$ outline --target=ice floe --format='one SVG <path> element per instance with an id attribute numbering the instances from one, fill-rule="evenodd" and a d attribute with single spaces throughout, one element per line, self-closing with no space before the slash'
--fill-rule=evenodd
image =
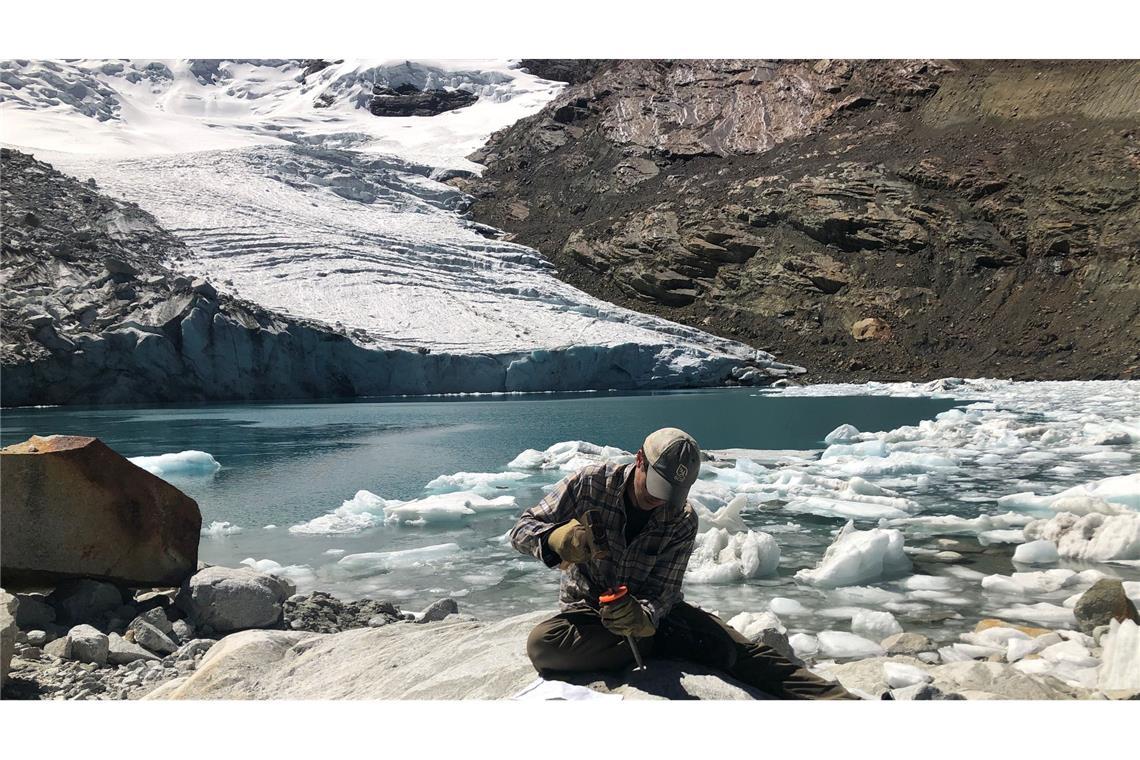
<path id="1" fill-rule="evenodd" d="M 888 579 L 908 573 L 913 565 L 903 551 L 904 540 L 903 535 L 899 530 L 877 528 L 865 531 L 855 530 L 853 523 L 849 521 L 826 550 L 820 564 L 813 570 L 804 569 L 796 573 L 796 578 L 812 585 L 823 587 L 850 586 Z"/>
<path id="2" fill-rule="evenodd" d="M 203 526 L 201 530 L 201 535 L 212 538 L 218 538 L 236 534 L 242 532 L 243 528 L 228 521 L 213 521 L 207 526 Z"/>
<path id="3" fill-rule="evenodd" d="M 130 462 L 159 477 L 165 478 L 172 477 L 193 477 L 212 476 L 221 469 L 221 464 L 209 453 L 196 450 L 187 450 L 174 453 L 168 453 L 152 456 L 142 456 L 129 458 Z"/>
<path id="4" fill-rule="evenodd" d="M 730 583 L 749 578 L 756 578 L 774 574 L 780 562 L 780 549 L 774 538 L 766 533 L 751 531 L 731 534 L 723 528 L 713 528 L 698 535 L 685 577 L 685 582 L 707 584 Z"/>

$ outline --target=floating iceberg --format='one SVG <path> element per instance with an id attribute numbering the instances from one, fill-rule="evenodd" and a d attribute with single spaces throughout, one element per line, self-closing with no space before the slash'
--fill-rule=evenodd
<path id="1" fill-rule="evenodd" d="M 902 533 L 898 530 L 878 528 L 865 531 L 857 531 L 850 520 L 842 529 L 826 551 L 819 565 L 813 570 L 804 569 L 796 573 L 796 579 L 821 587 L 852 586 L 897 577 L 910 572 L 912 564 L 903 551 L 904 541 Z"/>
<path id="2" fill-rule="evenodd" d="M 697 536 L 696 543 L 685 577 L 686 582 L 708 584 L 731 583 L 744 579 L 761 577 L 774 574 L 779 564 L 780 552 L 778 544 L 770 534 L 751 531 L 731 534 L 725 529 L 714 528 Z"/>
<path id="3" fill-rule="evenodd" d="M 766 630 L 773 629 L 781 633 L 786 633 L 786 629 L 777 616 L 769 611 L 758 613 L 742 612 L 728 620 L 727 624 L 749 639 L 754 640 Z"/>
<path id="4" fill-rule="evenodd" d="M 165 478 L 172 477 L 196 477 L 211 476 L 221 469 L 220 463 L 209 453 L 195 450 L 187 450 L 175 453 L 169 453 L 153 456 L 142 456 L 129 458 L 130 462 L 159 477 Z"/>
<path id="5" fill-rule="evenodd" d="M 416 526 L 454 522 L 481 512 L 506 510 L 511 511 L 517 508 L 516 497 L 505 495 L 491 499 L 487 499 L 472 491 L 439 494 L 408 502 L 388 501 L 384 507 L 385 522 L 389 524 Z"/>
<path id="6" fill-rule="evenodd" d="M 885 651 L 878 643 L 852 633 L 837 631 L 823 631 L 817 634 L 819 653 L 824 656 L 839 659 L 877 657 L 885 655 Z"/>
<path id="7" fill-rule="evenodd" d="M 331 512 L 304 523 L 290 527 L 288 532 L 296 534 L 308 534 L 327 535 L 356 533 L 383 524 L 384 510 L 387 502 L 375 494 L 365 490 L 360 490 L 350 499 L 343 502 L 341 506 Z"/>
<path id="8" fill-rule="evenodd" d="M 225 536 L 232 535 L 242 532 L 243 528 L 228 521 L 212 521 L 209 526 L 203 526 L 201 530 L 201 535 L 213 538 L 217 538 Z"/>
<path id="9" fill-rule="evenodd" d="M 529 449 L 521 453 L 507 465 L 509 469 L 528 470 L 558 470 L 566 472 L 573 472 L 585 466 L 611 461 L 620 464 L 625 464 L 633 461 L 633 455 L 621 449 L 610 446 L 603 446 L 583 441 L 567 441 L 557 443 L 543 451 Z"/>
<path id="10" fill-rule="evenodd" d="M 451 559 L 461 550 L 457 543 L 445 543 L 412 549 L 384 552 L 371 552 L 345 555 L 337 563 L 337 567 L 352 575 L 369 575 L 389 572 L 394 569 L 418 567 L 436 562 L 443 559 Z"/>

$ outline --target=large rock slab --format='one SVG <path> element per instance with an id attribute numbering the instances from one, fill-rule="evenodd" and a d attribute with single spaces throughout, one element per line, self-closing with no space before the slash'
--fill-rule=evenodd
<path id="1" fill-rule="evenodd" d="M 1098 581 L 1081 596 L 1074 607 L 1074 615 L 1080 631 L 1090 635 L 1097 626 L 1108 625 L 1114 620 L 1122 622 L 1127 619 L 1140 624 L 1140 616 L 1135 606 L 1125 592 L 1121 580 L 1104 578 Z"/>
<path id="2" fill-rule="evenodd" d="M 11 659 L 14 652 L 15 640 L 18 632 L 16 618 L 19 602 L 15 597 L 0 589 L 0 685 L 6 684 Z"/>
<path id="3" fill-rule="evenodd" d="M 71 577 L 92 577 L 133 585 L 179 585 L 196 568 L 201 516 L 196 502 L 170 484 L 131 463 L 95 438 L 71 436 L 34 436 L 27 441 L 0 450 L 4 479 L 2 495 L 2 572 L 7 584 L 34 585 Z"/>
<path id="4" fill-rule="evenodd" d="M 152 699 L 509 699 L 538 677 L 525 652 L 526 637 L 534 625 L 553 614 L 549 611 L 531 613 L 491 623 L 464 620 L 446 621 L 422 625 L 394 624 L 376 628 L 361 628 L 333 634 L 254 630 L 229 635 L 211 648 L 192 676 L 170 682 L 147 696 Z M 716 672 L 682 662 L 649 659 L 645 673 L 576 674 L 566 679 L 604 692 L 619 693 L 630 699 L 741 699 L 764 698 L 761 693 Z"/>
<path id="5" fill-rule="evenodd" d="M 969 699 L 1053 700 L 1088 697 L 1088 690 L 1069 686 L 1057 679 L 1049 677 L 1037 678 L 1021 672 L 1006 663 L 974 661 L 953 662 L 935 666 L 907 656 L 877 657 L 829 667 L 822 673 L 836 678 L 846 687 L 874 696 L 889 689 L 890 666 L 901 664 L 922 670 L 931 677 L 931 685 L 944 693 L 957 693 Z"/>
<path id="6" fill-rule="evenodd" d="M 254 628 L 276 627 L 282 622 L 284 601 L 295 593 L 295 587 L 290 581 L 246 568 L 209 567 L 195 574 L 184 583 L 175 603 L 185 611 L 192 625 L 200 630 L 204 625 L 215 632 L 229 632 Z"/>

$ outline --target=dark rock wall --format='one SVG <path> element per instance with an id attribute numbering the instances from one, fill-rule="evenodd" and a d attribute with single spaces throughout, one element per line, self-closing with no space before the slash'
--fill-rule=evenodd
<path id="1" fill-rule="evenodd" d="M 956 375 L 1052 379 L 1132 377 L 1140 356 L 1140 63 L 1101 61 L 1020 62 L 948 61 L 624 61 L 598 67 L 539 113 L 499 133 L 472 158 L 489 166 L 481 178 L 451 180 L 477 197 L 472 214 L 553 259 L 563 279 L 597 296 L 790 356 L 811 369 L 810 379 L 920 379 Z M 851 329 L 863 319 L 879 319 L 889 327 L 869 338 Z"/>

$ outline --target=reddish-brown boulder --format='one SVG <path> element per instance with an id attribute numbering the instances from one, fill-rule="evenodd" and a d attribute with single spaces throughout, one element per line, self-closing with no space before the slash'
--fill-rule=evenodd
<path id="1" fill-rule="evenodd" d="M 128 461 L 94 437 L 58 436 L 36 437 L 0 450 L 0 466 L 3 474 L 2 505 L 2 574 L 6 586 L 46 585 L 68 577 L 90 577 L 131 585 L 176 586 L 195 572 L 201 520 L 198 504 L 175 487 Z"/>

